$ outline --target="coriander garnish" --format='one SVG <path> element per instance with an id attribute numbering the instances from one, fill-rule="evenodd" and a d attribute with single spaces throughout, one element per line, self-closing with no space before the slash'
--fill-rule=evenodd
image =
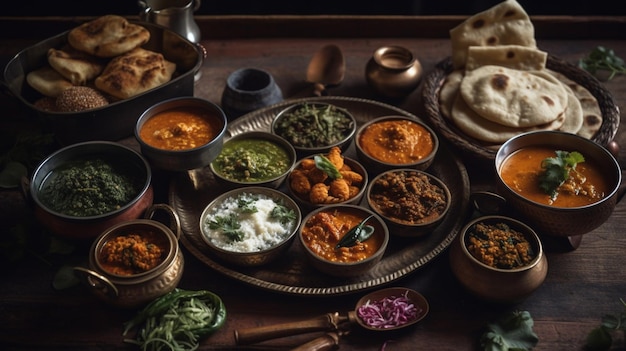
<path id="1" fill-rule="evenodd" d="M 585 161 L 583 155 L 576 151 L 570 152 L 558 150 L 559 151 L 555 151 L 557 157 L 549 157 L 544 159 L 541 165 L 543 172 L 540 176 L 540 188 L 553 199 L 555 199 L 558 193 L 558 188 L 570 177 L 570 171 L 575 171 L 576 165 Z"/>
<path id="2" fill-rule="evenodd" d="M 613 50 L 606 48 L 602 46 L 598 46 L 590 52 L 588 56 L 579 60 L 579 67 L 594 75 L 595 75 L 600 71 L 608 71 L 610 74 L 606 80 L 611 80 L 615 75 L 626 73 L 626 67 L 624 64 L 624 60 L 616 55 Z"/>

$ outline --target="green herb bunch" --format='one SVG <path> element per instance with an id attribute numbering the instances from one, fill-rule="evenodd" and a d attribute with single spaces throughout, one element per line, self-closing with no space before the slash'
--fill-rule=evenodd
<path id="1" fill-rule="evenodd" d="M 626 333 L 626 303 L 623 299 L 619 299 L 625 308 L 621 313 L 614 315 L 608 314 L 602 317 L 600 325 L 592 330 L 590 332 L 587 337 L 585 346 L 586 350 L 593 351 L 600 351 L 609 350 L 613 343 L 613 338 L 611 333 L 615 331 L 621 331 Z"/>
<path id="2" fill-rule="evenodd" d="M 626 67 L 623 59 L 617 56 L 612 49 L 606 48 L 602 46 L 598 46 L 590 52 L 588 56 L 579 60 L 579 67 L 596 76 L 601 71 L 609 72 L 609 77 L 605 80 L 611 80 L 618 74 L 622 74 L 626 73 Z"/>
<path id="3" fill-rule="evenodd" d="M 539 340 L 538 337 L 533 330 L 534 322 L 528 311 L 513 311 L 501 317 L 498 321 L 487 325 L 487 329 L 480 338 L 481 349 L 485 351 L 527 351 L 535 347 Z"/>

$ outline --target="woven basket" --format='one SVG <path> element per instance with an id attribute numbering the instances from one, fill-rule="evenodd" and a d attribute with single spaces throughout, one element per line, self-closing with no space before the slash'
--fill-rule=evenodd
<path id="1" fill-rule="evenodd" d="M 440 90 L 446 78 L 453 70 L 451 58 L 449 57 L 437 63 L 434 69 L 425 79 L 422 94 L 426 116 L 432 125 L 445 139 L 465 153 L 480 159 L 493 160 L 497 151 L 497 147 L 488 145 L 463 133 L 447 118 L 440 112 L 439 96 Z M 620 120 L 620 114 L 611 94 L 602 84 L 599 80 L 589 73 L 570 63 L 552 56 L 548 56 L 546 67 L 562 74 L 586 88 L 598 101 L 603 117 L 602 124 L 599 130 L 591 139 L 606 148 L 616 135 Z"/>

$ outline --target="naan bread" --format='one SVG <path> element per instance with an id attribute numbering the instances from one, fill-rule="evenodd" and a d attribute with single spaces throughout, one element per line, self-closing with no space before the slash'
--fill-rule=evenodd
<path id="1" fill-rule="evenodd" d="M 459 87 L 464 76 L 464 70 L 455 70 L 448 74 L 440 90 L 439 97 L 440 111 L 443 116 L 450 119 L 452 116 L 452 109 L 455 100 L 458 94 Z"/>
<path id="2" fill-rule="evenodd" d="M 150 32 L 144 27 L 140 25 L 130 23 L 123 17 L 115 15 L 104 15 L 93 20 L 82 24 L 69 31 L 67 39 L 70 45 L 76 49 L 95 56 L 108 58 L 117 56 L 128 52 L 146 43 L 150 38 Z"/>
<path id="3" fill-rule="evenodd" d="M 450 34 L 452 46 L 452 55 L 453 67 L 457 69 L 465 66 L 468 47 L 475 46 L 519 45 L 530 47 L 536 47 L 536 43 L 534 35 L 534 27 L 528 15 L 519 3 L 514 0 L 506 0 L 485 11 L 473 15 L 451 30 Z"/>
<path id="4" fill-rule="evenodd" d="M 65 90 L 73 86 L 75 86 L 49 65 L 45 65 L 27 74 L 26 79 L 27 83 L 33 88 L 45 96 L 56 98 L 58 96 Z"/>
<path id="5" fill-rule="evenodd" d="M 470 71 L 483 66 L 490 65 L 494 65 L 501 66 L 513 69 L 531 71 L 536 71 L 545 69 L 548 55 L 546 52 L 534 48 L 517 45 L 503 45 L 499 46 L 473 46 L 468 48 L 468 52 L 465 70 Z"/>
<path id="6" fill-rule="evenodd" d="M 480 67 L 466 73 L 459 88 L 461 95 L 471 109 L 483 117 L 497 123 L 511 127 L 530 127 L 549 123 L 562 116 L 567 106 L 567 93 L 561 82 L 545 71 L 521 71 L 499 66 L 489 65 Z"/>
<path id="7" fill-rule="evenodd" d="M 170 81 L 171 78 L 176 68 L 176 64 L 165 59 L 162 54 L 141 48 L 137 48 L 128 53 L 114 58 L 107 64 L 103 73 L 95 79 L 95 86 L 102 91 L 115 97 L 121 99 L 126 99 L 132 97 Z"/>
<path id="8" fill-rule="evenodd" d="M 49 49 L 48 54 L 48 62 L 50 66 L 75 85 L 85 85 L 88 81 L 92 80 L 102 72 L 106 64 L 100 59 L 69 47 L 58 50 L 54 48 Z"/>

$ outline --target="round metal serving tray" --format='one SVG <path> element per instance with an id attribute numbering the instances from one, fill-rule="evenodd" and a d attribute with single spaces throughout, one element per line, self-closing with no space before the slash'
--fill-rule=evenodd
<path id="1" fill-rule="evenodd" d="M 452 153 L 446 144 L 442 143 L 433 164 L 427 171 L 437 176 L 447 184 L 452 194 L 452 204 L 444 222 L 430 234 L 421 238 L 405 238 L 392 236 L 385 254 L 380 263 L 369 273 L 353 278 L 335 278 L 316 271 L 307 261 L 299 242 L 295 241 L 283 258 L 265 266 L 250 268 L 228 264 L 211 255 L 201 236 L 199 221 L 201 213 L 205 206 L 223 190 L 217 184 L 209 167 L 178 174 L 172 180 L 169 191 L 169 202 L 179 214 L 183 231 L 180 241 L 188 251 L 209 267 L 229 277 L 260 288 L 282 293 L 296 295 L 325 296 L 346 294 L 371 289 L 394 281 L 422 267 L 441 253 L 449 246 L 467 219 L 470 187 L 467 171 L 458 157 Z M 330 103 L 347 109 L 353 113 L 359 125 L 374 118 L 389 115 L 400 115 L 420 119 L 415 115 L 393 106 L 369 100 L 345 97 L 315 97 L 286 101 L 247 114 L 230 123 L 227 137 L 250 131 L 269 131 L 274 115 L 293 103 L 318 101 Z M 355 157 L 354 142 L 344 154 L 349 157 Z"/>

